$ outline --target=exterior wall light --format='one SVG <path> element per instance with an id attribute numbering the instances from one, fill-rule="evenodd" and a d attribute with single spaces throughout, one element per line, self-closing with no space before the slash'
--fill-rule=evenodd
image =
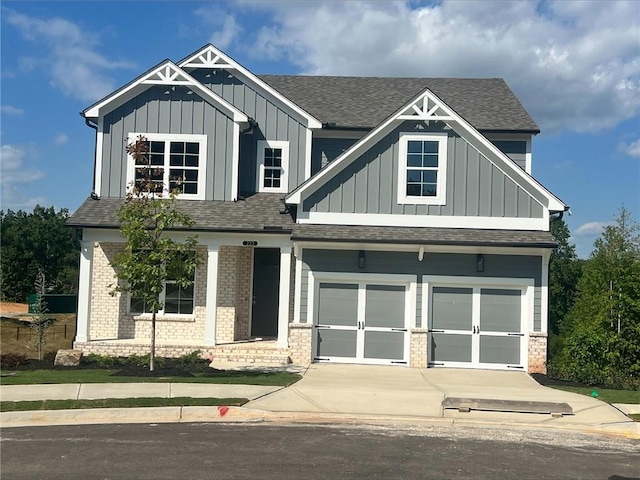
<path id="1" fill-rule="evenodd" d="M 358 254 L 358 268 L 363 269 L 365 268 L 365 252 L 364 250 L 360 250 Z"/>
<path id="2" fill-rule="evenodd" d="M 485 262 L 485 260 L 484 255 L 480 254 L 477 255 L 476 264 L 476 268 L 477 272 L 484 272 Z"/>

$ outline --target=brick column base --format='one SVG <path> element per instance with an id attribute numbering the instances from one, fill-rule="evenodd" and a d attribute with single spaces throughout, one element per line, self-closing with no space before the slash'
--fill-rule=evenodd
<path id="1" fill-rule="evenodd" d="M 427 367 L 427 347 L 428 330 L 424 328 L 412 328 L 410 334 L 411 335 L 410 342 L 410 358 L 409 365 L 414 368 Z"/>
<path id="2" fill-rule="evenodd" d="M 312 324 L 304 323 L 289 323 L 289 339 L 290 357 L 293 363 L 299 365 L 309 365 L 312 360 Z"/>
<path id="3" fill-rule="evenodd" d="M 547 341 L 548 343 L 547 333 L 537 332 L 529 332 L 528 357 L 528 373 L 538 373 L 547 374 Z"/>

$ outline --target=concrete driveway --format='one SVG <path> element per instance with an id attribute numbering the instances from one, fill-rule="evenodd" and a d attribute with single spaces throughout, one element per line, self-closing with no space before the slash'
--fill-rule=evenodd
<path id="1" fill-rule="evenodd" d="M 312 364 L 302 379 L 292 386 L 247 403 L 244 407 L 279 412 L 301 412 L 420 417 L 434 417 L 505 423 L 553 423 L 584 426 L 594 425 L 629 423 L 630 419 L 615 408 L 594 398 L 544 387 L 535 382 L 528 374 L 521 372 L 457 369 L 421 369 L 401 367 L 336 364 Z M 442 402 L 447 397 L 458 397 L 536 402 L 565 402 L 572 407 L 574 414 L 558 418 L 545 414 L 486 411 L 474 411 L 463 413 L 457 410 L 443 409 Z"/>

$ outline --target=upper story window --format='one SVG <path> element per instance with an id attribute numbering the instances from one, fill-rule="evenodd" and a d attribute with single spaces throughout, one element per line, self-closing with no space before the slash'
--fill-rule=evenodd
<path id="1" fill-rule="evenodd" d="M 426 204 L 441 205 L 445 204 L 446 196 L 447 134 L 410 134 L 401 134 L 399 140 L 398 204 Z"/>
<path id="2" fill-rule="evenodd" d="M 289 146 L 289 141 L 276 141 L 268 140 L 266 141 L 259 141 L 257 147 L 257 159 L 258 163 L 257 174 L 257 191 L 262 192 L 287 193 L 288 189 Z"/>
<path id="3" fill-rule="evenodd" d="M 134 141 L 140 136 L 146 137 L 149 147 L 149 163 L 137 162 L 129 155 L 127 185 L 137 182 L 143 177 L 145 168 L 150 170 L 150 176 L 153 183 L 153 192 L 168 195 L 169 191 L 177 190 L 180 198 L 204 199 L 205 180 L 206 174 L 205 166 L 206 162 L 206 135 L 130 133 L 128 138 L 130 142 Z"/>

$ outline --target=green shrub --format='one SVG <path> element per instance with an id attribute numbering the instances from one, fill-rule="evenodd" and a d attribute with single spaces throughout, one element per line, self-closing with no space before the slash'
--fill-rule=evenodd
<path id="1" fill-rule="evenodd" d="M 206 361 L 202 356 L 202 350 L 196 350 L 190 353 L 186 354 L 179 357 L 175 360 L 176 364 L 177 364 L 183 367 L 188 367 L 201 364 Z"/>
<path id="2" fill-rule="evenodd" d="M 25 354 L 17 353 L 8 353 L 0 355 L 0 368 L 4 369 L 7 368 L 16 368 L 21 365 L 27 362 L 27 357 Z"/>

